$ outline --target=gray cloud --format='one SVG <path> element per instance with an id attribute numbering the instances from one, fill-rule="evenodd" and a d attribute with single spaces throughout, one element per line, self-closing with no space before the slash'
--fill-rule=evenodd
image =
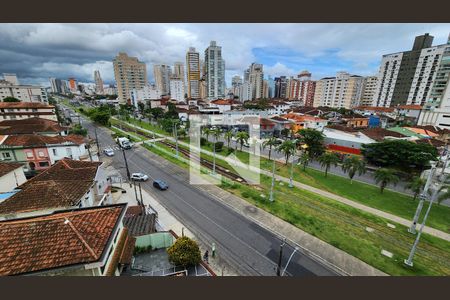
<path id="1" fill-rule="evenodd" d="M 334 75 L 324 73 L 336 71 L 330 63 L 329 68 L 309 66 L 312 61 L 327 61 L 330 49 L 335 51 L 336 58 L 349 63 L 351 67 L 350 71 L 364 75 L 376 72 L 378 63 L 382 54 L 410 49 L 414 36 L 428 32 L 436 38 L 434 44 L 445 43 L 450 29 L 449 24 L 0 24 L 0 72 L 14 72 L 26 82 L 44 83 L 48 84 L 48 77 L 56 77 L 65 78 L 73 76 L 82 81 L 92 81 L 93 71 L 98 68 L 106 82 L 113 82 L 112 59 L 120 51 L 124 51 L 147 63 L 149 78 L 153 78 L 152 65 L 156 63 L 172 64 L 176 61 L 184 61 L 187 48 L 191 46 L 196 47 L 202 55 L 210 40 L 216 40 L 222 47 L 227 70 L 226 75 L 228 83 L 234 74 L 242 74 L 243 70 L 256 59 L 253 49 L 258 48 L 266 49 L 279 48 L 302 54 L 302 56 L 285 58 L 279 55 L 273 63 L 264 66 L 267 75 L 294 75 L 299 71 L 292 68 L 292 64 L 307 65 L 314 75 Z"/>

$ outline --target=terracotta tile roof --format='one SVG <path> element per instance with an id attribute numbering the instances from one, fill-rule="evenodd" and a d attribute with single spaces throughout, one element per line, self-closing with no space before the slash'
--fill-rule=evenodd
<path id="1" fill-rule="evenodd" d="M 275 121 L 282 122 L 289 122 L 289 120 L 285 118 L 277 116 L 273 116 L 275 117 L 271 117 L 270 119 Z"/>
<path id="2" fill-rule="evenodd" d="M 48 145 L 55 145 L 67 143 L 79 145 L 86 143 L 86 139 L 82 136 L 78 135 L 58 136 L 49 136 L 30 134 L 23 134 L 19 135 L 10 135 L 3 141 L 2 145 L 10 146 L 33 147 L 44 147 Z"/>
<path id="3" fill-rule="evenodd" d="M 318 122 L 322 122 L 327 120 L 325 120 L 314 116 L 306 115 L 300 115 L 293 113 L 289 113 L 285 115 L 280 116 L 284 118 L 293 120 L 297 122 L 303 122 L 307 121 Z"/>
<path id="4" fill-rule="evenodd" d="M 107 247 L 114 237 L 113 235 L 122 218 L 126 204 L 118 204 L 106 206 L 60 211 L 51 214 L 14 220 L 0 221 L 0 275 L 15 275 L 80 265 L 101 261 L 106 253 Z"/>
<path id="5" fill-rule="evenodd" d="M 395 109 L 391 107 L 382 107 L 364 106 L 357 106 L 359 107 L 354 107 L 353 110 L 364 110 L 371 111 L 388 112 L 393 112 Z"/>
<path id="6" fill-rule="evenodd" d="M 360 132 L 372 139 L 378 141 L 383 141 L 385 137 L 390 137 L 403 138 L 408 137 L 398 132 L 392 131 L 382 128 L 368 128 L 366 129 L 360 131 Z"/>
<path id="7" fill-rule="evenodd" d="M 0 215 L 15 214 L 42 210 L 73 207 L 79 204 L 79 203 L 94 183 L 93 181 L 73 180 L 63 181 L 48 180 L 44 181 L 36 181 L 20 186 L 21 191 L 18 192 L 4 201 L 0 203 Z"/>
<path id="8" fill-rule="evenodd" d="M 435 147 L 443 147 L 447 144 L 444 142 L 436 139 L 430 138 L 422 138 L 424 139 L 420 139 L 413 141 L 416 143 L 422 143 L 431 145 Z"/>
<path id="9" fill-rule="evenodd" d="M 0 177 L 1 177 L 23 166 L 22 165 L 21 163 L 10 163 L 0 162 Z"/>
<path id="10" fill-rule="evenodd" d="M 422 108 L 422 106 L 418 105 L 402 105 L 395 107 L 399 109 L 415 110 L 421 110 Z"/>
<path id="11" fill-rule="evenodd" d="M 19 187 L 24 187 L 37 181 L 58 180 L 56 181 L 77 180 L 81 180 L 94 181 L 97 173 L 98 167 L 103 164 L 101 162 L 79 161 L 66 158 L 59 161 L 55 164 L 32 178 Z"/>
<path id="12" fill-rule="evenodd" d="M 241 104 L 240 102 L 232 99 L 216 99 L 218 100 L 214 100 L 209 103 L 211 103 L 217 105 L 226 105 Z"/>
<path id="13" fill-rule="evenodd" d="M 330 124 L 326 126 L 329 128 L 334 129 L 346 132 L 356 132 L 359 130 L 357 129 L 343 125 L 335 124 Z"/>
<path id="14" fill-rule="evenodd" d="M 29 134 L 47 132 L 51 132 L 58 133 L 68 129 L 68 127 L 59 126 L 58 122 L 46 119 L 32 117 L 34 118 L 30 118 L 18 120 L 8 120 L 0 121 L 0 135 L 25 134 Z"/>
<path id="15" fill-rule="evenodd" d="M 139 205 L 134 205 L 136 206 L 128 206 L 127 211 L 126 209 L 125 217 L 129 217 L 139 215 L 140 215 L 145 212 L 144 211 L 143 207 Z"/>
<path id="16" fill-rule="evenodd" d="M 27 108 L 44 108 L 51 109 L 55 107 L 56 106 L 45 104 L 47 103 L 35 102 L 0 102 L 0 108 L 7 108 L 5 109 L 12 108 L 18 108 L 22 109 Z"/>

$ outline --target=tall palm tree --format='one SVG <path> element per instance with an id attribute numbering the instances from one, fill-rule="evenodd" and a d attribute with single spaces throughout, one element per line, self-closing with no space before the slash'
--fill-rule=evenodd
<path id="1" fill-rule="evenodd" d="M 330 169 L 331 165 L 337 166 L 339 161 L 339 157 L 334 153 L 323 153 L 318 159 L 318 160 L 320 163 L 322 168 L 325 168 L 325 177 L 327 177 L 328 171 Z"/>
<path id="2" fill-rule="evenodd" d="M 247 142 L 248 142 L 249 136 L 249 134 L 247 132 L 243 131 L 238 131 L 236 135 L 237 142 L 240 143 L 240 150 L 242 151 L 243 144 Z"/>
<path id="3" fill-rule="evenodd" d="M 420 176 L 416 176 L 404 187 L 407 189 L 411 190 L 413 193 L 413 200 L 416 200 L 417 196 L 420 194 L 426 183 L 426 180 L 420 177 Z"/>
<path id="4" fill-rule="evenodd" d="M 233 136 L 233 132 L 230 130 L 229 130 L 224 133 L 224 137 L 227 142 L 227 147 L 230 148 L 230 146 L 231 140 Z"/>
<path id="5" fill-rule="evenodd" d="M 301 166 L 302 164 L 303 170 L 304 172 L 310 161 L 310 159 L 309 155 L 305 150 L 301 155 L 299 159 Z"/>
<path id="6" fill-rule="evenodd" d="M 366 163 L 361 159 L 353 155 L 344 159 L 343 163 L 341 167 L 344 173 L 348 173 L 348 175 L 350 179 L 351 185 L 352 183 L 353 178 L 357 172 L 359 176 L 365 173 L 366 171 Z"/>
<path id="7" fill-rule="evenodd" d="M 218 139 L 220 138 L 222 134 L 222 130 L 221 129 L 217 127 L 217 128 L 212 129 L 210 132 L 211 136 L 212 135 L 214 139 L 214 149 L 216 148 L 216 144 Z"/>
<path id="8" fill-rule="evenodd" d="M 271 159 L 271 155 L 272 149 L 275 145 L 276 147 L 277 140 L 274 136 L 271 137 L 263 142 L 262 145 L 262 146 L 264 150 L 267 146 L 269 149 L 269 157 L 268 155 L 269 160 Z"/>
<path id="9" fill-rule="evenodd" d="M 380 191 L 382 194 L 386 186 L 390 183 L 394 184 L 398 183 L 399 179 L 399 177 L 394 174 L 393 170 L 385 168 L 381 168 L 376 170 L 374 176 L 376 184 L 380 184 Z"/>
<path id="10" fill-rule="evenodd" d="M 208 127 L 204 127 L 202 130 L 202 134 L 206 136 L 206 139 L 208 143 L 209 141 L 209 136 L 212 132 L 212 130 Z"/>
<path id="11" fill-rule="evenodd" d="M 277 147 L 277 151 L 283 153 L 285 157 L 286 162 L 286 166 L 288 163 L 289 157 L 295 153 L 296 147 L 296 142 L 292 140 L 287 140 Z"/>

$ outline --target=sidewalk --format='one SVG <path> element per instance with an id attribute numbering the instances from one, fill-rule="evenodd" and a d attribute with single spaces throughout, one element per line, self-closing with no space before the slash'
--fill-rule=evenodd
<path id="1" fill-rule="evenodd" d="M 142 193 L 144 204 L 149 206 L 158 213 L 157 224 L 156 229 L 166 231 L 171 230 L 180 236 L 184 233 L 184 235 L 193 239 L 199 244 L 200 251 L 202 256 L 207 249 L 211 254 L 211 247 L 200 240 L 185 226 L 179 221 L 162 205 L 153 197 L 142 188 Z M 114 185 L 123 188 L 127 193 L 115 193 L 113 197 L 113 203 L 122 203 L 126 202 L 131 206 L 138 205 L 135 194 L 134 187 L 130 187 L 129 183 L 114 184 Z M 209 265 L 218 276 L 229 276 L 239 276 L 223 260 L 217 257 L 213 258 L 210 254 L 209 261 Z M 120 174 L 119 172 L 111 166 L 107 167 L 108 176 Z"/>
<path id="2" fill-rule="evenodd" d="M 332 193 L 324 191 L 314 187 L 295 181 L 293 181 L 293 185 L 297 187 L 329 198 L 353 207 L 378 216 L 385 218 L 389 220 L 403 225 L 408 227 L 411 225 L 411 221 L 403 218 L 359 203 Z M 440 230 L 425 226 L 423 232 L 427 233 L 445 240 L 450 242 L 450 234 L 447 233 Z M 271 177 L 272 173 L 269 171 L 255 168 L 255 172 L 260 172 L 265 175 Z M 284 176 L 275 175 L 276 179 L 280 180 L 284 182 L 289 182 L 289 178 L 283 177 Z M 213 153 L 209 151 L 201 149 L 203 153 L 210 155 L 213 155 Z M 188 146 L 190 145 L 179 140 L 179 144 Z M 221 159 L 225 159 L 226 158 L 220 155 L 215 156 Z M 149 131 L 145 129 L 141 128 L 143 131 Z M 138 127 L 131 124 L 129 125 L 131 126 Z M 168 137 L 169 140 L 174 138 Z M 242 165 L 245 167 L 246 165 Z"/>

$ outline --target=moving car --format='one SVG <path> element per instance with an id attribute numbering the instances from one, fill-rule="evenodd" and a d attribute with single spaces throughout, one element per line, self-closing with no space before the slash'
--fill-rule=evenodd
<path id="1" fill-rule="evenodd" d="M 131 175 L 131 179 L 137 181 L 147 181 L 149 179 L 148 175 L 141 173 L 134 173 Z"/>
<path id="2" fill-rule="evenodd" d="M 168 184 L 163 181 L 158 179 L 154 181 L 153 184 L 154 187 L 159 189 L 162 190 L 167 190 L 168 188 Z"/>
<path id="3" fill-rule="evenodd" d="M 108 157 L 114 156 L 114 151 L 112 149 L 108 148 L 106 149 L 104 149 L 103 152 L 106 156 L 110 156 Z"/>

